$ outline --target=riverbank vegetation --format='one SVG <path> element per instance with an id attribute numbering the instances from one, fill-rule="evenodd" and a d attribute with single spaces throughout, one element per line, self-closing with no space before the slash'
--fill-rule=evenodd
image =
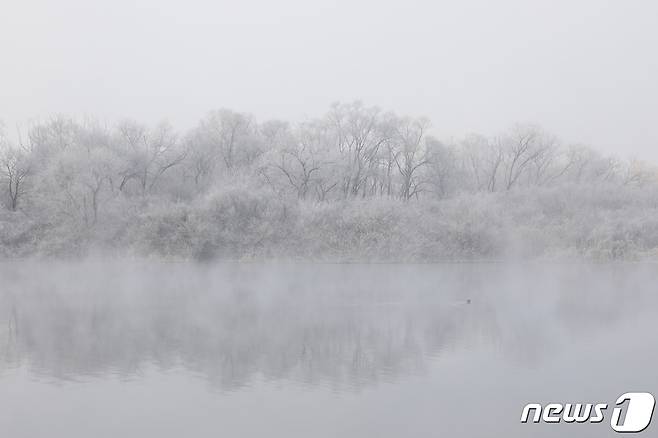
<path id="1" fill-rule="evenodd" d="M 97 122 L 58 117 L 31 125 L 14 140 L 3 134 L 0 138 L 0 254 L 5 257 L 44 256 L 83 256 L 94 252 L 193 259 L 295 259 L 325 261 L 431 261 L 518 258 L 613 260 L 658 259 L 658 171 L 644 162 L 606 156 L 586 146 L 566 144 L 536 125 L 516 125 L 495 136 L 470 135 L 447 143 L 429 135 L 430 125 L 426 119 L 403 117 L 358 103 L 333 105 L 324 117 L 299 123 L 255 120 L 251 115 L 225 110 L 212 111 L 189 132 L 177 132 L 167 123 L 151 126 L 128 120 L 109 126 Z"/>

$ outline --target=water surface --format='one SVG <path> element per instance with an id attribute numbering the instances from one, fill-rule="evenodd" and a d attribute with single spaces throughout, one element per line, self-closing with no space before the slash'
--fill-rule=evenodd
<path id="1" fill-rule="evenodd" d="M 556 436 L 615 436 L 608 423 L 576 425 L 521 424 L 518 419 L 525 403 L 573 402 L 613 404 L 618 395 L 631 391 L 658 392 L 658 286 L 658 265 L 463 264 L 429 265 L 365 265 L 245 264 L 203 265 L 128 261 L 51 263 L 22 261 L 0 264 L 0 432 L 7 437 L 261 437 Z M 643 434 L 651 437 L 658 427 L 652 424 Z"/>

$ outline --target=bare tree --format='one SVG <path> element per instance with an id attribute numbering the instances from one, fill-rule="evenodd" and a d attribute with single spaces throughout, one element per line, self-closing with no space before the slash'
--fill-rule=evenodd
<path id="1" fill-rule="evenodd" d="M 454 149 L 443 144 L 436 139 L 429 137 L 426 142 L 428 150 L 427 151 L 427 179 L 432 191 L 440 198 L 446 198 L 456 191 L 459 186 L 465 183 L 463 176 L 458 166 L 458 157 L 457 153 Z"/>
<path id="2" fill-rule="evenodd" d="M 400 146 L 399 150 L 393 155 L 394 160 L 401 177 L 400 188 L 400 198 L 404 200 L 408 200 L 418 195 L 422 189 L 422 181 L 418 176 L 418 171 L 421 167 L 425 166 L 428 162 L 424 145 L 426 131 L 429 126 L 429 121 L 425 119 L 403 119 L 396 130 L 395 139 L 399 142 Z"/>
<path id="3" fill-rule="evenodd" d="M 280 155 L 280 163 L 273 165 L 277 168 L 284 174 L 290 184 L 295 190 L 299 199 L 305 199 L 312 182 L 313 174 L 319 171 L 319 163 L 316 162 L 313 156 L 303 144 L 300 148 L 283 150 Z"/>
<path id="4" fill-rule="evenodd" d="M 310 122 L 300 125 L 294 132 L 289 132 L 284 136 L 279 134 L 278 145 L 274 146 L 276 152 L 271 156 L 276 156 L 275 161 L 271 166 L 284 176 L 285 183 L 292 187 L 298 199 L 305 199 L 310 192 L 314 190 L 319 200 L 325 200 L 327 196 L 336 185 L 338 181 L 331 181 L 330 172 L 333 164 L 330 157 L 325 125 L 317 122 Z"/>
<path id="5" fill-rule="evenodd" d="M 0 161 L 7 190 L 8 200 L 8 208 L 15 212 L 19 204 L 19 200 L 26 194 L 26 181 L 31 172 L 31 165 L 28 154 L 24 149 L 14 147 L 8 144 L 2 144 L 0 154 Z"/>
<path id="6" fill-rule="evenodd" d="M 183 162 L 188 152 L 180 149 L 176 134 L 168 123 L 162 123 L 153 130 L 148 130 L 146 127 L 130 121 L 125 121 L 119 127 L 119 140 L 122 144 L 124 157 L 122 166 L 118 173 L 120 180 L 117 188 L 123 192 L 130 181 L 136 181 L 142 195 L 152 192 L 166 172 Z"/>
<path id="7" fill-rule="evenodd" d="M 378 107 L 366 108 L 359 101 L 351 104 L 334 105 L 328 117 L 328 123 L 333 128 L 333 132 L 339 153 L 344 157 L 343 163 L 342 192 L 345 197 L 361 195 L 365 197 L 367 193 L 367 183 L 378 163 L 378 154 L 382 146 L 394 135 L 393 115 L 382 115 Z"/>
<path id="8" fill-rule="evenodd" d="M 524 173 L 533 162 L 537 162 L 541 163 L 541 158 L 546 152 L 548 146 L 542 141 L 542 133 L 537 126 L 530 125 L 517 125 L 512 129 L 510 133 L 499 139 L 504 155 L 505 177 L 505 186 L 506 190 L 510 190 L 520 179 Z"/>
<path id="9" fill-rule="evenodd" d="M 471 174 L 472 184 L 476 191 L 483 191 L 494 192 L 498 187 L 497 183 L 499 178 L 504 157 L 504 151 L 499 141 L 495 140 L 490 140 L 480 135 L 470 135 L 461 143 L 461 149 L 464 156 L 464 165 L 467 174 Z"/>
<path id="10" fill-rule="evenodd" d="M 230 171 L 239 165 L 251 163 L 262 151 L 257 143 L 257 133 L 255 123 L 250 115 L 223 109 L 210 112 L 197 129 L 206 146 L 212 151 L 212 158 L 217 158 L 222 161 L 226 169 Z"/>

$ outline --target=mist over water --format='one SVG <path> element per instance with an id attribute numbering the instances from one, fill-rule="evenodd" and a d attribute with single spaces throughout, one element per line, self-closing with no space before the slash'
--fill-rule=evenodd
<path id="1" fill-rule="evenodd" d="M 658 59 L 658 2 L 477 0 L 385 2 L 370 0 L 301 1 L 20 0 L 1 5 L 0 11 L 0 190 L 0 438 L 604 438 L 644 427 L 658 395 Z M 637 438 L 658 437 L 657 418 Z"/>
<path id="2" fill-rule="evenodd" d="M 373 264 L 206 264 L 92 260 L 84 262 L 48 262 L 16 261 L 0 264 L 0 430 L 12 437 L 33 436 L 56 430 L 55 436 L 292 436 L 427 436 L 428 431 L 437 436 L 613 436 L 608 423 L 579 425 L 519 424 L 520 413 L 525 403 L 611 403 L 626 391 L 658 392 L 656 330 L 658 326 L 657 268 L 655 264 Z"/>

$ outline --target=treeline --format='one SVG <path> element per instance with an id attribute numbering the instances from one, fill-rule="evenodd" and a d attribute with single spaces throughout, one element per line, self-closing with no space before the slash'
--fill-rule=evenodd
<path id="1" fill-rule="evenodd" d="M 211 111 L 196 127 L 182 134 L 166 123 L 149 127 L 127 119 L 113 126 L 61 117 L 30 125 L 14 142 L 5 135 L 0 136 L 0 195 L 4 209 L 0 217 L 0 247 L 5 256 L 83 254 L 93 251 L 124 251 L 189 258 L 261 258 L 278 257 L 322 259 L 417 260 L 496 258 L 515 255 L 621 258 L 654 257 L 658 252 L 656 169 L 643 162 L 604 156 L 589 147 L 562 144 L 555 136 L 534 125 L 518 125 L 495 137 L 471 135 L 451 144 L 430 136 L 428 119 L 403 117 L 358 103 L 333 105 L 324 117 L 295 124 L 275 120 L 259 123 L 251 115 L 225 110 Z M 579 219 L 585 221 L 590 230 L 555 229 L 550 226 L 576 226 Z M 628 230 L 630 222 L 646 219 L 637 230 Z"/>

